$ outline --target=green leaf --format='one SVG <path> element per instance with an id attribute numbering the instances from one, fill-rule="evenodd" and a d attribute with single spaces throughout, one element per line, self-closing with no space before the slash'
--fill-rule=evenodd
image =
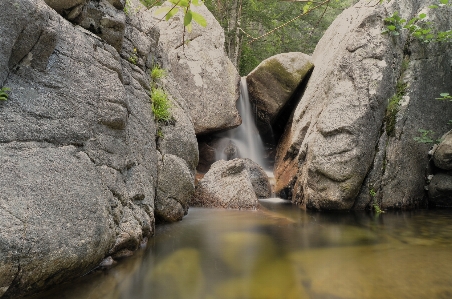
<path id="1" fill-rule="evenodd" d="M 172 4 L 177 5 L 181 7 L 188 7 L 189 5 L 189 1 L 187 0 L 170 0 L 168 1 L 172 3 Z"/>
<path id="2" fill-rule="evenodd" d="M 440 0 L 440 3 L 446 5 L 449 3 L 449 0 Z"/>
<path id="3" fill-rule="evenodd" d="M 200 14 L 195 12 L 192 12 L 192 17 L 194 21 L 200 25 L 200 26 L 205 27 L 207 26 L 207 22 L 205 18 Z"/>
<path id="4" fill-rule="evenodd" d="M 154 14 L 155 15 L 159 15 L 168 13 L 171 9 L 171 7 L 161 7 L 155 11 Z"/>
<path id="5" fill-rule="evenodd" d="M 191 23 L 192 19 L 192 11 L 188 10 L 185 14 L 184 19 L 184 26 L 188 26 Z"/>
<path id="6" fill-rule="evenodd" d="M 445 97 L 449 96 L 449 93 L 441 93 L 440 95 L 441 97 Z"/>
<path id="7" fill-rule="evenodd" d="M 436 5 L 430 5 L 429 8 L 431 9 L 435 9 L 439 7 Z"/>
<path id="8" fill-rule="evenodd" d="M 186 26 L 185 27 L 188 33 L 189 31 L 189 34 L 192 30 L 192 24 L 191 23 Z"/>
<path id="9" fill-rule="evenodd" d="M 419 15 L 419 18 L 422 19 L 426 18 L 428 16 L 424 13 L 423 13 Z"/>
<path id="10" fill-rule="evenodd" d="M 396 30 L 396 26 L 392 25 L 388 25 L 387 28 L 391 31 L 392 31 Z"/>
<path id="11" fill-rule="evenodd" d="M 179 8 L 173 8 L 173 9 L 169 11 L 165 18 L 166 20 L 167 21 L 173 17 L 179 10 Z"/>

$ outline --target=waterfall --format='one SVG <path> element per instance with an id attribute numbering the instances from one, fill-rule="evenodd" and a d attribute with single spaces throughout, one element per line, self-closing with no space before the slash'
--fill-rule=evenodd
<path id="1" fill-rule="evenodd" d="M 246 77 L 242 77 L 240 87 L 240 96 L 237 107 L 242 119 L 242 124 L 238 127 L 220 134 L 219 135 L 222 139 L 220 144 L 216 153 L 216 159 L 228 160 L 239 157 L 240 158 L 248 158 L 261 165 L 264 169 L 268 168 L 267 163 L 264 158 L 264 146 L 258 130 L 255 124 L 254 115 L 250 101 L 246 81 Z"/>

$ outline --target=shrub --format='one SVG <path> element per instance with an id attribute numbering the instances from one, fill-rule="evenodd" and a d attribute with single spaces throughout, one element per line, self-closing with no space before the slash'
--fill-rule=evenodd
<path id="1" fill-rule="evenodd" d="M 168 96 L 166 92 L 161 88 L 151 88 L 151 94 L 152 110 L 154 114 L 155 119 L 159 122 L 164 122 L 166 123 L 171 121 L 171 111 L 170 113 L 171 104 L 168 98 Z"/>
<path id="2" fill-rule="evenodd" d="M 158 66 L 159 65 L 154 65 L 151 71 L 150 75 L 153 81 L 163 78 L 166 74 L 166 71 Z"/>

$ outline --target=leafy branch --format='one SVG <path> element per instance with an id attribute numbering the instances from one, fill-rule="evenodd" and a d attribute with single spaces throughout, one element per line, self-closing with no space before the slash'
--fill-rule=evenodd
<path id="1" fill-rule="evenodd" d="M 307 2 L 307 4 L 303 6 L 303 12 L 290 20 L 279 26 L 273 29 L 268 32 L 257 37 L 252 37 L 241 29 L 241 31 L 245 33 L 247 36 L 251 38 L 251 40 L 247 43 L 250 44 L 265 37 L 286 26 L 294 22 L 298 19 L 325 5 L 328 7 L 329 3 L 333 0 L 326 0 L 322 2 L 306 1 L 298 1 L 301 2 Z M 293 0 L 289 2 L 293 2 L 294 0 Z M 313 7 L 314 4 L 318 4 L 314 6 Z"/>
<path id="2" fill-rule="evenodd" d="M 440 31 L 435 34 L 431 26 L 431 22 L 422 22 L 428 16 L 424 12 L 408 20 L 402 18 L 396 10 L 392 15 L 384 19 L 385 28 L 382 32 L 382 34 L 388 34 L 394 36 L 398 36 L 403 29 L 408 30 L 413 37 L 423 42 L 427 43 L 432 42 L 448 42 L 452 41 L 452 30 L 444 31 Z M 448 0 L 439 0 L 441 4 L 435 5 L 430 5 L 429 8 L 434 9 L 445 6 L 452 6 L 452 1 Z"/>

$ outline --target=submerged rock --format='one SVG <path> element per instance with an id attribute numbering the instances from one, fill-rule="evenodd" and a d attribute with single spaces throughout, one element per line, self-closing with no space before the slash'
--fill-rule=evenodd
<path id="1" fill-rule="evenodd" d="M 228 161 L 221 160 L 214 163 L 211 168 L 199 182 L 196 188 L 195 195 L 191 203 L 192 206 L 215 207 L 238 209 L 255 209 L 259 207 L 258 197 L 270 197 L 271 191 L 267 176 L 260 166 L 248 159 L 235 159 Z"/>
<path id="2" fill-rule="evenodd" d="M 305 92 L 298 105 L 279 145 L 275 167 L 276 191 L 290 190 L 292 201 L 313 209 L 344 210 L 355 208 L 362 209 L 371 205 L 371 191 L 379 190 L 377 201 L 385 208 L 412 208 L 424 205 L 424 171 L 428 161 L 428 145 L 417 143 L 413 138 L 419 135 L 418 129 L 427 128 L 436 132 L 444 131 L 449 117 L 444 111 L 452 111 L 452 105 L 432 100 L 441 92 L 450 88 L 449 84 L 452 80 L 450 45 L 438 43 L 426 44 L 413 40 L 404 32 L 396 37 L 381 34 L 384 19 L 396 11 L 407 20 L 423 11 L 442 29 L 452 29 L 451 8 L 429 9 L 430 0 L 413 1 L 394 1 L 380 5 L 371 5 L 366 1 L 361 1 L 353 7 L 346 10 L 336 19 L 319 42 L 313 54 L 315 67 Z M 389 102 L 396 106 L 395 110 L 387 109 Z M 440 72 L 442 79 L 437 79 Z"/>
<path id="3" fill-rule="evenodd" d="M 293 94 L 301 82 L 313 67 L 310 56 L 300 52 L 291 52 L 276 55 L 269 58 L 260 63 L 246 78 L 249 94 L 250 102 L 256 106 L 257 123 L 261 135 L 267 133 L 271 128 L 278 116 Z"/>

